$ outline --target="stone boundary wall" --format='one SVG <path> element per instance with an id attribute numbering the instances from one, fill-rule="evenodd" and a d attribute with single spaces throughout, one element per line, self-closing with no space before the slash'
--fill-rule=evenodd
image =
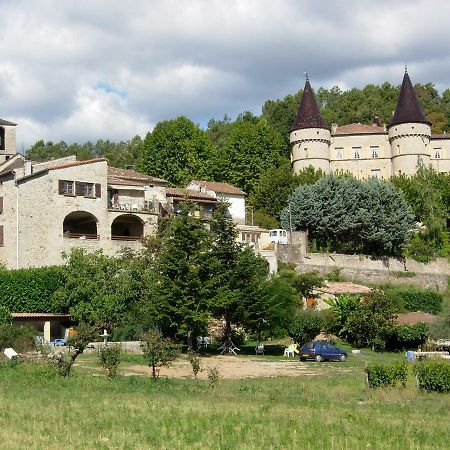
<path id="1" fill-rule="evenodd" d="M 439 258 L 426 264 L 409 259 L 403 260 L 399 258 L 377 258 L 364 255 L 353 255 L 318 253 L 302 254 L 297 247 L 289 245 L 277 245 L 277 257 L 283 261 L 294 263 L 298 272 L 305 272 L 316 271 L 322 275 L 328 274 L 335 266 L 340 270 L 343 277 L 352 281 L 359 281 L 374 284 L 392 283 L 398 285 L 412 285 L 423 288 L 428 288 L 443 292 L 448 288 L 448 278 L 450 274 L 450 263 L 444 258 Z"/>

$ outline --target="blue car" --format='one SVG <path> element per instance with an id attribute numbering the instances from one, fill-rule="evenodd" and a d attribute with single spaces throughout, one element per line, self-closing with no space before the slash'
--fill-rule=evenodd
<path id="1" fill-rule="evenodd" d="M 307 359 L 313 359 L 318 362 L 326 360 L 332 360 L 345 361 L 347 358 L 347 353 L 342 349 L 336 346 L 334 343 L 325 341 L 309 341 L 299 348 L 299 358 L 303 361 Z"/>

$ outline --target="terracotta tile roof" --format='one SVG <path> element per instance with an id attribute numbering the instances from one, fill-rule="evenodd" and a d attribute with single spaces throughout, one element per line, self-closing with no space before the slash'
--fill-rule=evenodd
<path id="1" fill-rule="evenodd" d="M 104 158 L 96 158 L 94 159 L 79 161 L 75 161 L 62 164 L 54 166 L 51 166 L 46 169 L 43 170 L 46 170 L 50 171 L 53 170 L 57 170 L 72 167 L 84 165 L 105 161 L 108 159 Z"/>
<path id="2" fill-rule="evenodd" d="M 155 177 L 151 176 L 129 169 L 124 169 L 112 167 L 108 166 L 108 178 L 112 177 L 129 180 L 148 182 L 153 182 L 166 183 L 166 181 L 160 178 Z"/>
<path id="3" fill-rule="evenodd" d="M 394 113 L 390 122 L 389 126 L 405 123 L 421 123 L 430 124 L 422 110 L 419 102 L 408 74 L 409 73 L 405 72 L 400 92 Z"/>
<path id="4" fill-rule="evenodd" d="M 443 134 L 432 134 L 431 137 L 432 141 L 434 139 L 450 139 L 450 132 L 449 134 L 445 134 L 445 133 Z"/>
<path id="5" fill-rule="evenodd" d="M 353 123 L 339 127 L 338 127 L 333 131 L 332 135 L 340 135 L 363 134 L 376 134 L 380 133 L 385 134 L 384 128 L 375 125 L 371 125 L 358 123 Z"/>
<path id="6" fill-rule="evenodd" d="M 0 174 L 2 174 L 13 171 L 15 169 L 23 167 L 25 162 L 24 160 L 24 158 L 20 158 L 20 157 L 16 159 L 9 164 L 8 163 L 4 169 L 0 171 Z M 7 163 L 9 160 L 5 162 Z"/>
<path id="7" fill-rule="evenodd" d="M 166 188 L 166 197 L 171 197 L 183 199 L 184 198 L 192 199 L 207 200 L 213 202 L 217 202 L 217 199 L 207 194 L 190 189 L 176 188 Z"/>
<path id="8" fill-rule="evenodd" d="M 21 318 L 26 319 L 55 318 L 68 319 L 71 317 L 69 314 L 55 313 L 12 313 L 11 316 L 18 319 Z"/>
<path id="9" fill-rule="evenodd" d="M 317 289 L 317 291 L 336 295 L 344 294 L 346 293 L 354 295 L 354 294 L 371 293 L 371 288 L 361 285 L 355 284 L 351 282 L 334 282 L 326 281 L 324 286 Z"/>
<path id="10" fill-rule="evenodd" d="M 197 180 L 192 180 L 191 183 L 194 183 L 211 190 L 217 193 L 229 194 L 246 195 L 246 193 L 240 189 L 234 186 L 227 183 L 217 182 L 212 182 Z"/>
<path id="11" fill-rule="evenodd" d="M 320 111 L 309 81 L 307 78 L 300 104 L 298 108 L 297 115 L 291 128 L 291 131 L 310 128 L 319 128 L 328 129 L 328 126 Z"/>
<path id="12" fill-rule="evenodd" d="M 112 176 L 108 176 L 108 184 L 114 185 L 135 186 L 143 186 L 149 183 L 147 182 L 143 181 L 124 179 Z"/>
<path id="13" fill-rule="evenodd" d="M 398 314 L 397 319 L 398 324 L 405 324 L 412 325 L 416 324 L 420 322 L 428 323 L 432 323 L 438 320 L 438 316 L 427 313 L 422 312 L 410 312 L 406 313 Z"/>
<path id="14" fill-rule="evenodd" d="M 11 126 L 15 126 L 18 124 L 1 119 L 0 120 L 0 125 Z"/>

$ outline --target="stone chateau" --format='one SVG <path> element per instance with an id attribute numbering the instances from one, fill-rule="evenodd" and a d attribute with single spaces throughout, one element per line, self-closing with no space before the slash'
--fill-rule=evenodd
<path id="1" fill-rule="evenodd" d="M 373 177 L 384 179 L 401 174 L 410 175 L 414 174 L 417 168 L 419 157 L 426 166 L 431 165 L 437 172 L 450 173 L 450 134 L 431 134 L 431 125 L 422 111 L 407 71 L 405 72 L 396 107 L 389 124 L 384 127 L 376 117 L 372 125 L 356 123 L 343 126 L 332 124 L 331 130 L 321 114 L 309 81 L 307 78 L 296 118 L 291 128 L 290 141 L 292 145 L 291 158 L 294 172 L 297 173 L 310 165 L 327 173 L 338 171 L 349 172 L 358 179 Z"/>

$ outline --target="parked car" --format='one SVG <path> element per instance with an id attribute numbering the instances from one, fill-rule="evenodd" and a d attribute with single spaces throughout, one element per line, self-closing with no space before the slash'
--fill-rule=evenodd
<path id="1" fill-rule="evenodd" d="M 300 360 L 314 359 L 318 362 L 325 360 L 334 360 L 345 361 L 347 357 L 347 353 L 342 349 L 336 346 L 334 343 L 325 341 L 309 341 L 299 348 L 299 354 Z"/>

